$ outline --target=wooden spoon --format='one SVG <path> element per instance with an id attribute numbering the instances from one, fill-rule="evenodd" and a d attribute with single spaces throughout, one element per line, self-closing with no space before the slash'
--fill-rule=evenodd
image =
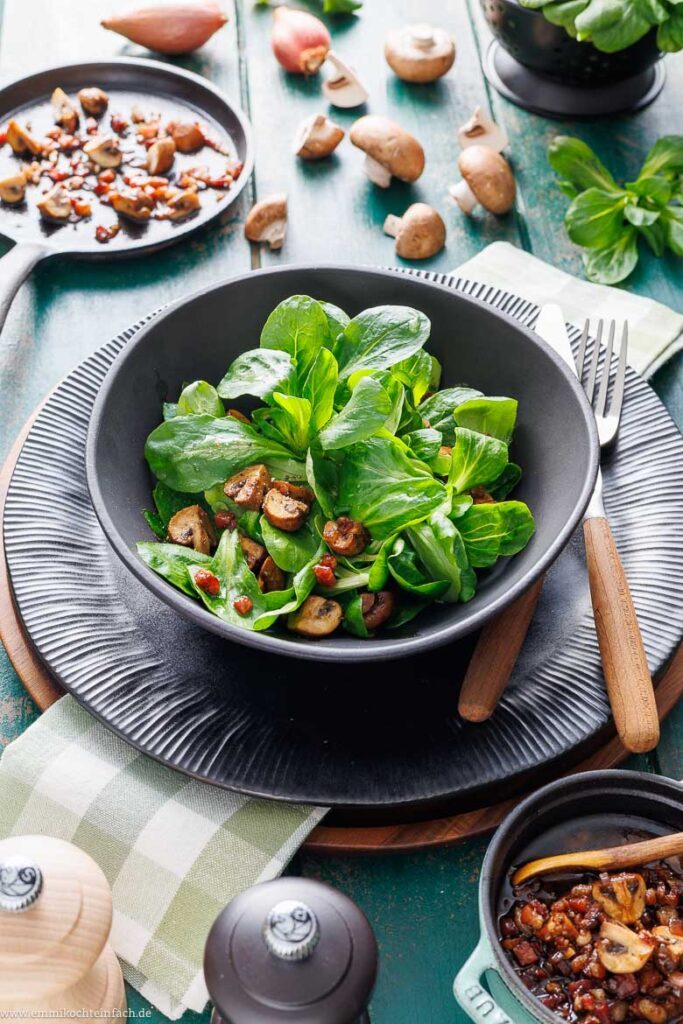
<path id="1" fill-rule="evenodd" d="M 683 854 L 683 831 L 636 843 L 598 850 L 593 850 L 561 854 L 542 858 L 532 861 L 517 869 L 512 877 L 512 885 L 518 885 L 533 877 L 572 868 L 595 870 L 616 870 L 644 865 L 653 861 Z"/>

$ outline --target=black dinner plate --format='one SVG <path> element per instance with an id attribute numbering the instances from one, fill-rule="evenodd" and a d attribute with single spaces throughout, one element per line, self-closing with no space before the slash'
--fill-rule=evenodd
<path id="1" fill-rule="evenodd" d="M 103 377 L 115 356 L 138 329 L 138 324 L 87 359 L 57 387 L 34 423 L 15 468 L 7 498 L 4 522 L 5 546 L 15 600 L 31 641 L 53 676 L 87 708 L 131 744 L 176 769 L 215 784 L 251 794 L 332 806 L 336 822 L 399 821 L 480 806 L 568 768 L 600 745 L 612 729 L 591 613 L 580 530 L 551 569 L 526 646 L 496 714 L 481 726 L 463 722 L 457 715 L 458 686 L 476 637 L 400 661 L 349 666 L 286 660 L 230 643 L 181 618 L 134 578 L 110 550 L 90 505 L 84 474 L 84 447 L 91 409 Z M 683 525 L 683 439 L 659 399 L 645 382 L 629 370 L 621 431 L 613 452 L 604 464 L 606 506 L 631 585 L 651 671 L 662 670 L 683 633 L 683 552 L 680 542 Z M 488 301 L 530 326 L 538 308 L 509 294 L 442 275 L 424 275 Z"/>

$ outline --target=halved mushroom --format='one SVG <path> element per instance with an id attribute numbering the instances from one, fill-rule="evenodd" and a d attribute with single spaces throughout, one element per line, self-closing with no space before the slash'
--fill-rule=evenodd
<path id="1" fill-rule="evenodd" d="M 341 516 L 335 520 L 326 522 L 323 532 L 323 538 L 331 550 L 337 554 L 348 556 L 354 556 L 360 554 L 368 544 L 370 539 L 368 532 L 360 522 L 353 520 L 347 516 Z"/>
<path id="2" fill-rule="evenodd" d="M 109 97 L 101 88 L 95 87 L 88 87 L 80 90 L 78 94 L 78 98 L 85 113 L 91 116 L 97 117 L 102 115 L 108 107 Z"/>
<path id="3" fill-rule="evenodd" d="M 239 541 L 248 569 L 257 574 L 264 563 L 267 556 L 267 551 L 264 546 L 244 535 L 240 533 Z"/>
<path id="4" fill-rule="evenodd" d="M 669 927 L 664 925 L 654 927 L 652 933 L 660 945 L 663 955 L 660 959 L 658 955 L 658 960 L 668 960 L 666 973 L 670 973 L 683 965 L 683 936 L 674 934 Z"/>
<path id="5" fill-rule="evenodd" d="M 260 511 L 265 496 L 271 485 L 271 479 L 270 474 L 266 466 L 262 464 L 254 464 L 243 469 L 228 479 L 224 486 L 224 493 L 239 506 L 246 510 Z"/>
<path id="6" fill-rule="evenodd" d="M 458 131 L 458 138 L 460 146 L 464 149 L 476 145 L 487 147 L 495 152 L 501 152 L 509 143 L 507 133 L 501 128 L 486 114 L 477 105 L 471 117 Z"/>
<path id="7" fill-rule="evenodd" d="M 644 966 L 653 954 L 655 947 L 654 940 L 648 942 L 627 927 L 614 921 L 603 921 L 596 945 L 598 958 L 607 970 L 615 974 L 637 973 Z"/>
<path id="8" fill-rule="evenodd" d="M 169 521 L 167 531 L 169 540 L 179 545 L 191 547 L 195 550 L 208 555 L 217 542 L 216 535 L 209 517 L 204 509 L 198 505 L 192 505 L 178 511 Z"/>
<path id="9" fill-rule="evenodd" d="M 56 87 L 51 96 L 51 103 L 55 112 L 55 122 L 61 126 L 70 134 L 74 134 L 78 126 L 79 120 L 79 115 L 77 110 L 68 96 L 61 87 Z"/>
<path id="10" fill-rule="evenodd" d="M 482 145 L 473 145 L 463 151 L 458 160 L 458 166 L 463 178 L 457 185 L 450 187 L 449 191 L 465 214 L 471 214 L 478 202 L 487 210 L 497 215 L 506 214 L 514 204 L 516 193 L 515 179 L 508 163 L 500 154 Z"/>
<path id="11" fill-rule="evenodd" d="M 315 494 L 308 486 L 294 484 L 286 481 L 278 480 L 273 480 L 272 486 L 282 494 L 311 505 L 315 500 Z"/>
<path id="12" fill-rule="evenodd" d="M 177 221 L 184 219 L 201 208 L 201 201 L 198 192 L 194 189 L 190 188 L 174 194 L 167 202 L 168 212 L 166 216 L 168 220 Z"/>
<path id="13" fill-rule="evenodd" d="M 278 193 L 266 197 L 254 205 L 247 216 L 245 223 L 245 235 L 248 240 L 259 243 L 266 242 L 271 250 L 278 250 L 282 247 L 285 237 L 287 218 L 287 197 L 285 193 Z"/>
<path id="14" fill-rule="evenodd" d="M 42 153 L 43 149 L 43 145 L 27 130 L 22 127 L 15 119 L 11 119 L 7 125 L 6 140 L 15 154 L 20 155 L 27 153 L 38 155 Z"/>
<path id="15" fill-rule="evenodd" d="M 173 163 L 176 149 L 175 143 L 171 137 L 165 137 L 154 142 L 147 152 L 146 165 L 150 175 L 163 175 L 170 169 Z"/>
<path id="16" fill-rule="evenodd" d="M 201 148 L 205 142 L 205 136 L 199 124 L 195 123 L 188 123 L 172 121 L 168 123 L 166 127 L 174 142 L 177 150 L 183 153 L 188 153 L 193 152 Z"/>
<path id="17" fill-rule="evenodd" d="M 396 239 L 395 251 L 401 258 L 418 260 L 431 257 L 443 248 L 446 238 L 446 226 L 440 214 L 432 207 L 423 203 L 415 203 L 408 208 L 402 218 L 389 213 L 384 223 L 383 231 Z"/>
<path id="18" fill-rule="evenodd" d="M 452 38 L 444 29 L 424 24 L 403 26 L 390 32 L 385 43 L 385 57 L 389 65 L 398 77 L 405 81 L 415 83 L 426 83 L 434 81 L 448 72 L 455 61 L 455 48 Z"/>
<path id="19" fill-rule="evenodd" d="M 344 137 L 345 132 L 324 114 L 318 114 L 306 119 L 298 128 L 295 144 L 295 154 L 307 160 L 317 160 L 327 157 L 333 152 Z"/>
<path id="20" fill-rule="evenodd" d="M 261 591 L 265 593 L 282 590 L 285 588 L 285 574 L 277 565 L 274 561 L 271 556 L 268 556 L 263 563 L 258 575 L 258 584 Z"/>
<path id="21" fill-rule="evenodd" d="M 289 616 L 287 622 L 288 629 L 308 638 L 315 639 L 329 635 L 335 631 L 341 623 L 343 616 L 342 608 L 337 601 L 316 595 L 311 595 L 305 600 L 300 608 Z"/>
<path id="22" fill-rule="evenodd" d="M 17 172 L 0 178 L 0 200 L 9 205 L 16 205 L 22 202 L 25 198 L 26 186 L 26 179 L 23 172 Z"/>
<path id="23" fill-rule="evenodd" d="M 364 104 L 369 97 L 369 93 L 354 70 L 334 52 L 329 51 L 326 62 L 334 69 L 332 75 L 323 82 L 322 91 L 329 103 L 339 108 L 348 109 Z"/>
<path id="24" fill-rule="evenodd" d="M 424 170 L 425 158 L 423 148 L 416 138 L 391 119 L 376 115 L 365 115 L 355 122 L 350 131 L 350 141 L 358 148 L 366 153 L 364 169 L 370 180 L 381 187 L 389 187 L 392 175 L 406 182 L 412 182 L 418 179 Z"/>
<path id="25" fill-rule="evenodd" d="M 70 216 L 72 209 L 69 193 L 62 184 L 56 184 L 37 204 L 38 210 L 42 218 L 51 222 L 62 223 L 66 221 Z"/>
<path id="26" fill-rule="evenodd" d="M 375 593 L 364 593 L 361 597 L 361 607 L 363 620 L 367 629 L 372 631 L 380 627 L 390 618 L 395 606 L 395 598 L 393 593 L 389 591 L 379 591 Z"/>
<path id="27" fill-rule="evenodd" d="M 124 192 L 109 192 L 109 198 L 113 209 L 122 216 L 138 222 L 147 222 L 151 217 L 154 201 L 148 194 L 141 189 L 135 189 Z"/>
<path id="28" fill-rule="evenodd" d="M 83 146 L 83 151 L 87 156 L 101 167 L 106 168 L 114 168 L 120 166 L 123 158 L 118 138 L 114 136 L 96 136 Z"/>
<path id="29" fill-rule="evenodd" d="M 308 503 L 296 499 L 282 493 L 277 488 L 273 488 L 268 491 L 263 502 L 263 513 L 270 524 L 277 528 L 286 532 L 295 532 L 303 526 L 310 511 L 310 507 Z"/>
<path id="30" fill-rule="evenodd" d="M 608 917 L 623 924 L 632 924 L 639 921 L 645 909 L 646 886 L 643 877 L 639 874 L 635 873 L 621 872 L 623 873 L 603 876 L 592 885 L 592 897 Z"/>

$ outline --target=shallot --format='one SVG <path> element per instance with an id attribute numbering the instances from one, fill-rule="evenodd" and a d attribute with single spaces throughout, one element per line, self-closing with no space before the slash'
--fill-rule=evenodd
<path id="1" fill-rule="evenodd" d="M 316 73 L 326 58 L 331 46 L 330 34 L 320 19 L 307 12 L 293 9 L 286 6 L 280 6 L 274 9 L 274 19 L 271 44 L 274 55 L 283 68 L 290 73 L 309 75 Z"/>
<path id="2" fill-rule="evenodd" d="M 154 51 L 171 55 L 191 52 L 201 46 L 229 20 L 215 0 L 178 0 L 173 2 L 146 7 L 121 15 L 115 15 L 102 21 L 103 27 L 121 34 L 133 42 Z"/>

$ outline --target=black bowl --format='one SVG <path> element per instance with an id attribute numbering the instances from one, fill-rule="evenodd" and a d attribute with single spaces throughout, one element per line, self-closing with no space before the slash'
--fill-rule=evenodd
<path id="1" fill-rule="evenodd" d="M 657 31 L 655 27 L 633 45 L 615 53 L 604 53 L 589 42 L 580 42 L 570 36 L 565 29 L 548 21 L 540 10 L 522 7 L 516 0 L 480 0 L 485 18 L 494 35 L 504 49 L 521 64 L 546 77 L 563 83 L 589 87 L 612 84 L 634 76 L 654 65 L 661 55 L 656 42 Z"/>
<path id="2" fill-rule="evenodd" d="M 95 511 L 111 545 L 130 570 L 154 593 L 188 619 L 224 637 L 264 650 L 317 660 L 374 660 L 406 655 L 456 639 L 482 626 L 523 592 L 549 567 L 567 542 L 587 505 L 596 477 L 599 452 L 594 418 L 575 376 L 542 340 L 497 310 L 449 288 L 396 272 L 328 265 L 260 271 L 232 279 L 172 305 L 141 330 L 113 363 L 93 408 L 86 454 L 87 481 Z M 466 382 L 489 394 L 508 394 L 519 399 L 519 417 L 512 454 L 525 473 L 516 495 L 528 503 L 536 518 L 536 533 L 525 550 L 483 578 L 475 598 L 467 604 L 436 604 L 407 626 L 366 641 L 340 633 L 321 641 L 308 641 L 289 633 L 256 633 L 226 624 L 146 568 L 135 553 L 135 542 L 150 537 L 141 512 L 149 506 L 152 481 L 142 453 L 147 435 L 160 422 L 162 400 L 175 400 L 185 381 L 201 378 L 217 382 L 236 355 L 258 345 L 261 328 L 271 310 L 287 296 L 303 293 L 331 301 L 352 315 L 369 306 L 391 303 L 406 304 L 422 310 L 433 322 L 429 350 L 442 361 L 444 385 Z"/>

